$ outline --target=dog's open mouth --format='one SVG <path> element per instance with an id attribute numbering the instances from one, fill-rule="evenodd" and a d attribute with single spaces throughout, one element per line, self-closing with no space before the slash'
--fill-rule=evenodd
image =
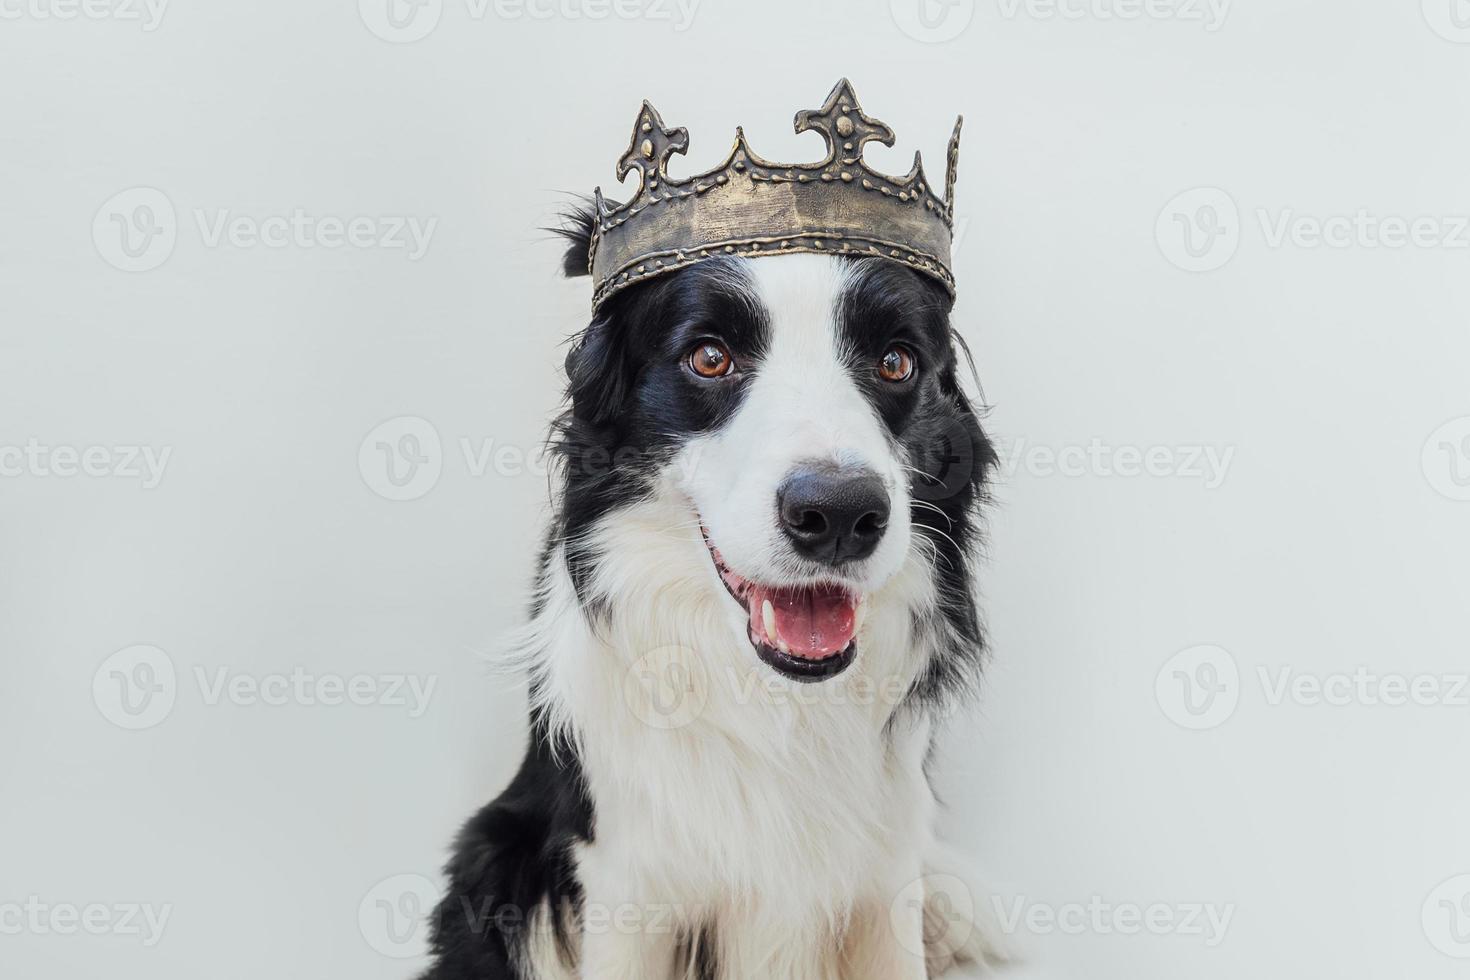
<path id="1" fill-rule="evenodd" d="M 704 528 L 700 527 L 718 573 L 731 596 L 747 610 L 749 637 L 760 659 L 780 673 L 798 681 L 817 681 L 840 673 L 853 663 L 856 651 L 855 635 L 861 626 L 864 609 L 863 596 L 839 585 L 823 583 L 791 588 L 764 586 L 739 576 L 726 564 Z"/>

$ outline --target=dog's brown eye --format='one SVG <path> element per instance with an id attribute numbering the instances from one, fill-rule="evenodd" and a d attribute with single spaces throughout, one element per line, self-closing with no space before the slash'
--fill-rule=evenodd
<path id="1" fill-rule="evenodd" d="M 878 367 L 879 373 L 883 380 L 891 382 L 904 382 L 913 376 L 916 364 L 913 354 L 906 348 L 900 345 L 894 345 L 887 349 L 880 359 Z"/>
<path id="2" fill-rule="evenodd" d="M 733 359 L 727 348 L 716 340 L 703 340 L 698 343 L 689 354 L 688 363 L 693 372 L 703 378 L 718 378 L 729 374 L 733 367 Z"/>

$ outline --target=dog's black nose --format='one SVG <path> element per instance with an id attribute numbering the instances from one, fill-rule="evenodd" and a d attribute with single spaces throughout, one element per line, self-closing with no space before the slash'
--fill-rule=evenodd
<path id="1" fill-rule="evenodd" d="M 778 516 L 783 530 L 799 553 L 814 560 L 834 564 L 866 558 L 876 549 L 887 527 L 890 511 L 889 496 L 882 480 L 870 470 L 846 470 L 830 466 L 811 466 L 795 470 L 777 491 Z"/>

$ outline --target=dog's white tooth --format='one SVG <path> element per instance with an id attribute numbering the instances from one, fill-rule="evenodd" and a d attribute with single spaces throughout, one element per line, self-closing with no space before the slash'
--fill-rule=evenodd
<path id="1" fill-rule="evenodd" d="M 777 639 L 776 620 L 773 605 L 769 599 L 763 600 L 762 612 L 764 628 L 769 639 Z"/>
<path id="2" fill-rule="evenodd" d="M 867 613 L 867 604 L 865 600 L 858 603 L 855 609 L 853 632 L 855 634 L 861 631 L 865 621 Z"/>

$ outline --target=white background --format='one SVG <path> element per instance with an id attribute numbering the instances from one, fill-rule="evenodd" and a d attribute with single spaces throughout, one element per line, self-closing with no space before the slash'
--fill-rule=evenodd
<path id="1" fill-rule="evenodd" d="M 977 858 L 1005 913 L 1080 903 L 1230 910 L 1225 935 L 1125 933 L 1105 914 L 1073 930 L 1017 925 L 1028 976 L 1109 978 L 1463 977 L 1470 950 L 1470 850 L 1465 627 L 1470 519 L 1470 231 L 1470 7 L 1463 0 L 1187 2 L 958 0 L 917 17 L 913 1 L 729 2 L 546 6 L 435 0 L 390 24 L 385 1 L 170 3 L 159 17 L 121 0 L 0 0 L 0 710 L 0 971 L 9 976 L 407 978 L 422 937 L 388 929 L 430 891 L 456 826 L 505 783 L 521 755 L 523 692 L 484 664 L 498 637 L 518 621 L 548 487 L 515 461 L 535 452 L 558 401 L 564 340 L 585 323 L 588 283 L 558 278 L 559 247 L 544 231 L 569 193 L 607 186 L 642 97 L 692 134 L 684 172 L 720 161 L 739 122 L 765 157 L 815 159 L 820 140 L 789 125 L 844 73 L 900 142 L 869 161 L 902 174 L 918 147 L 937 176 L 954 113 L 967 115 L 959 193 L 958 320 L 977 354 L 996 436 L 1007 453 L 983 579 L 994 644 L 982 704 L 954 722 L 937 770 L 950 838 Z M 298 670 L 312 678 L 380 685 L 365 705 L 214 692 L 219 679 L 258 684 Z M 406 491 L 390 487 L 375 444 L 410 434 L 430 461 Z M 1361 668 L 1374 674 L 1334 705 L 1274 691 L 1283 676 L 1325 680 Z M 377 243 L 395 216 L 435 222 L 422 255 Z M 267 247 L 249 234 L 299 210 L 321 234 Z M 1379 704 L 1385 674 L 1434 686 L 1437 704 Z M 115 906 L 169 909 L 162 936 L 137 935 Z M 332 222 L 369 218 L 371 245 L 327 247 Z M 170 455 L 155 485 L 126 462 L 128 447 Z M 1313 241 L 1311 224 L 1362 212 L 1335 247 Z M 386 689 L 394 675 L 435 684 L 424 705 Z M 117 220 L 160 232 L 126 255 Z M 1423 218 L 1421 244 L 1386 247 L 1398 226 Z M 96 903 L 100 936 L 65 924 Z M 1189 460 L 1208 448 L 1229 464 L 1214 475 Z M 477 474 L 465 456 L 510 447 Z M 1153 473 L 1119 473 L 1152 448 Z M 245 230 L 212 237 L 221 216 Z"/>

